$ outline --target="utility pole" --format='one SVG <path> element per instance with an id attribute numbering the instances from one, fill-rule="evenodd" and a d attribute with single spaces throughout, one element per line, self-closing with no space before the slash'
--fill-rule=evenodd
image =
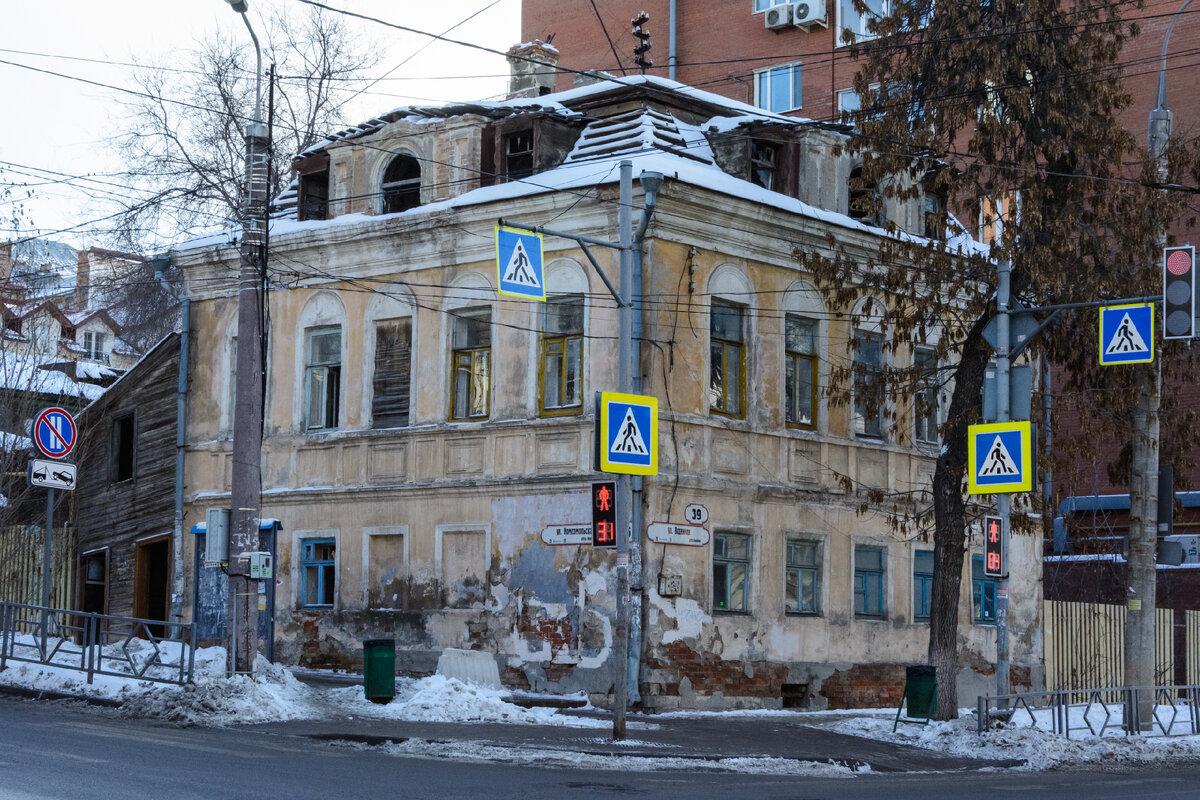
<path id="1" fill-rule="evenodd" d="M 1001 520 L 1001 544 L 1003 575 L 999 578 L 996 595 L 996 646 L 997 650 L 996 671 L 997 694 L 1003 696 L 1010 693 L 1009 555 L 1009 542 L 1011 530 L 1011 497 L 1009 493 L 997 494 L 997 512 Z M 997 395 L 997 423 L 1011 422 L 1011 389 L 1010 380 L 1011 354 L 1010 325 L 1011 283 L 1011 262 L 1006 258 L 998 265 L 997 305 L 996 389 Z"/>
<path id="2" fill-rule="evenodd" d="M 613 740 L 624 740 L 626 733 L 626 708 L 628 704 L 628 663 L 630 620 L 629 539 L 632 515 L 632 475 L 619 473 L 616 480 L 617 496 L 616 514 L 617 536 L 617 600 L 616 669 L 614 699 Z M 620 164 L 619 205 L 619 306 L 618 391 L 627 395 L 633 392 L 632 338 L 633 316 L 632 300 L 633 288 L 632 164 L 630 160 L 622 160 Z"/>
<path id="3" fill-rule="evenodd" d="M 246 15 L 247 7 L 245 0 L 226 0 L 241 17 L 254 42 L 257 62 L 255 116 L 245 129 L 245 204 L 242 213 L 238 306 L 237 369 L 235 380 L 235 406 L 228 569 L 229 581 L 229 624 L 227 634 L 234 673 L 252 673 L 257 652 L 257 592 L 252 590 L 247 553 L 258 550 L 258 525 L 261 487 L 261 453 L 263 422 L 261 293 L 264 289 L 262 263 L 265 234 L 264 211 L 267 203 L 269 146 L 268 131 L 262 120 L 261 48 Z"/>

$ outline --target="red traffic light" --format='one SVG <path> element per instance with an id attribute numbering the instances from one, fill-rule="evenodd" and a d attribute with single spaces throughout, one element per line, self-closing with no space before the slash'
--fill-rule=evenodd
<path id="1" fill-rule="evenodd" d="M 1195 332 L 1194 314 L 1195 292 L 1194 248 L 1190 246 L 1164 248 L 1163 289 L 1163 339 L 1188 339 L 1193 337 Z"/>

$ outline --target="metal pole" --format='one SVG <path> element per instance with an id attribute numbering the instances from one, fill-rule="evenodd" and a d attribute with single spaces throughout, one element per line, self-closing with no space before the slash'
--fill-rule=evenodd
<path id="1" fill-rule="evenodd" d="M 54 488 L 47 488 L 46 524 L 43 547 L 43 560 L 41 586 L 41 602 L 42 606 L 41 621 L 41 643 L 43 658 L 47 656 L 48 652 L 47 645 L 49 622 L 49 613 L 51 589 L 53 522 L 54 498 L 55 492 Z"/>
<path id="2" fill-rule="evenodd" d="M 624 740 L 626 731 L 626 709 L 628 702 L 628 663 L 630 618 L 629 539 L 632 505 L 632 483 L 630 475 L 622 474 L 617 477 L 616 535 L 617 541 L 617 603 L 616 668 L 614 700 L 613 740 Z M 620 393 L 632 393 L 632 322 L 633 233 L 632 216 L 632 161 L 625 160 L 620 163 L 619 214 L 619 236 L 620 246 L 618 383 Z"/>
<path id="3" fill-rule="evenodd" d="M 996 629 L 997 654 L 996 667 L 997 694 L 1003 696 L 1010 693 L 1009 589 L 1010 494 L 1002 493 L 997 496 L 998 513 L 1001 519 L 1002 561 L 1004 575 L 998 580 L 996 603 L 997 624 Z M 1011 299 L 1011 264 L 1006 258 L 998 266 L 997 311 L 997 422 L 1009 422 L 1011 417 L 1010 398 L 1010 322 L 1009 311 Z"/>

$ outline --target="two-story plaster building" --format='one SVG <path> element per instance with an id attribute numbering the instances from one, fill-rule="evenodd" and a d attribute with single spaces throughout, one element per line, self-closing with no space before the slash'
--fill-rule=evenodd
<path id="1" fill-rule="evenodd" d="M 927 342 L 888 342 L 877 313 L 888 298 L 864 296 L 841 308 L 797 266 L 794 250 L 828 248 L 830 236 L 867 261 L 886 232 L 850 215 L 851 157 L 841 154 L 842 128 L 777 115 L 658 78 L 628 78 L 534 98 L 393 111 L 342 132 L 297 156 L 297 184 L 272 226 L 262 516 L 277 521 L 276 581 L 263 583 L 264 607 L 274 609 L 273 652 L 283 662 L 352 668 L 365 638 L 395 637 L 401 669 L 431 670 L 442 647 L 467 647 L 494 653 L 507 685 L 546 691 L 584 691 L 602 704 L 614 687 L 615 553 L 546 542 L 543 528 L 590 521 L 594 391 L 617 389 L 616 305 L 574 240 L 545 237 L 545 304 L 498 295 L 494 228 L 500 217 L 615 242 L 619 161 L 666 176 L 642 246 L 636 390 L 659 398 L 659 474 L 642 482 L 633 535 L 633 672 L 645 707 L 842 706 L 896 701 L 905 665 L 926 658 L 932 544 L 894 535 L 882 508 L 862 509 L 868 489 L 902 492 L 929 488 L 938 445 L 936 416 L 916 414 L 911 397 L 887 397 L 880 407 L 829 402 L 830 365 L 923 359 Z M 193 342 L 187 427 L 187 526 L 201 532 L 207 508 L 229 505 L 238 253 L 225 234 L 194 241 L 172 253 L 192 297 Z M 1040 590 L 1034 543 L 1013 539 L 1013 683 L 1041 683 Z M 973 576 L 968 558 L 961 611 L 964 692 L 987 686 L 994 657 L 994 585 Z M 708 509 L 708 544 L 698 547 L 650 542 L 647 524 L 679 521 L 692 503 Z M 883 209 L 903 230 L 925 234 L 920 199 Z M 617 254 L 597 247 L 598 267 L 616 282 Z M 217 608 L 199 589 L 216 585 L 199 567 L 198 605 Z"/>

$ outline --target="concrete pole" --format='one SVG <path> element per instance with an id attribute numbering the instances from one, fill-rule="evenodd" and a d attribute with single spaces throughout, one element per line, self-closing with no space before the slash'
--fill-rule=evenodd
<path id="1" fill-rule="evenodd" d="M 998 514 L 1001 520 L 1002 562 L 1004 574 L 998 581 L 996 597 L 996 648 L 997 652 L 996 669 L 996 692 L 1002 696 L 1010 693 L 1010 638 L 1009 615 L 1009 587 L 1008 572 L 1009 568 L 1010 508 L 1010 494 L 1002 493 L 997 495 Z M 1002 423 L 1011 421 L 1010 346 L 1011 263 L 1006 258 L 998 266 L 997 311 L 997 333 L 998 345 L 996 354 L 997 370 L 997 420 Z"/>
<path id="2" fill-rule="evenodd" d="M 617 541 L 617 591 L 616 674 L 615 678 L 613 732 L 614 740 L 624 740 L 626 732 L 626 710 L 628 703 L 628 670 L 630 614 L 629 547 L 632 505 L 632 482 L 630 474 L 617 475 L 616 537 Z M 620 273 L 618 291 L 620 298 L 619 309 L 618 378 L 619 392 L 632 394 L 632 352 L 633 236 L 632 213 L 632 161 L 625 160 L 620 163 L 619 214 Z"/>
<path id="3" fill-rule="evenodd" d="M 261 457 L 263 413 L 261 292 L 265 290 L 261 262 L 265 240 L 264 214 L 267 200 L 268 139 L 266 126 L 257 121 L 247 126 L 245 139 L 247 197 L 244 211 L 239 280 L 236 394 L 233 451 L 229 554 L 229 648 L 235 655 L 233 668 L 236 673 L 252 673 L 257 651 L 257 593 L 249 579 L 249 561 L 240 554 L 258 550 L 258 525 L 261 484 Z"/>

